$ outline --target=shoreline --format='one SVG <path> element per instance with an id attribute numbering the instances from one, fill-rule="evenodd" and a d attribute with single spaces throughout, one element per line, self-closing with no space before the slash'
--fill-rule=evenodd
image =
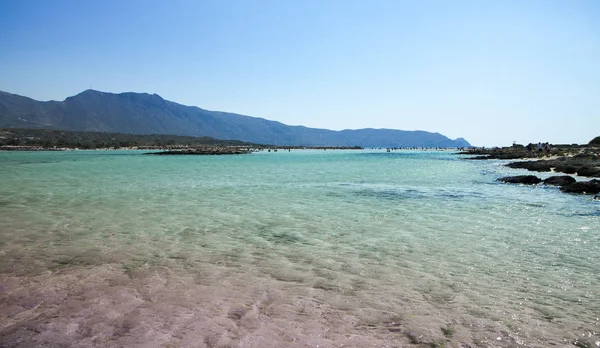
<path id="1" fill-rule="evenodd" d="M 152 146 L 105 147 L 90 148 L 72 147 L 48 147 L 33 145 L 1 145 L 0 151 L 29 151 L 33 152 L 40 151 L 141 151 L 145 150 L 164 151 L 191 151 L 209 149 L 233 148 L 238 149 L 248 149 L 252 152 L 258 152 L 265 151 L 270 152 L 300 150 L 378 150 L 389 152 L 406 151 L 462 151 L 465 149 L 457 148 L 433 147 L 379 147 L 367 148 L 359 146 L 286 146 L 264 145 L 247 146 L 239 145 L 202 145 L 198 146 L 182 145 Z"/>
<path id="2" fill-rule="evenodd" d="M 525 169 L 529 171 L 538 172 L 557 173 L 555 175 L 543 180 L 534 175 L 522 175 L 499 178 L 497 180 L 507 183 L 533 185 L 541 183 L 546 185 L 559 186 L 562 192 L 589 195 L 596 195 L 600 193 L 600 181 L 594 178 L 600 178 L 600 146 L 588 145 L 549 145 L 541 150 L 530 150 L 520 145 L 515 145 L 511 147 L 484 149 L 472 149 L 459 153 L 463 155 L 478 155 L 468 160 L 486 160 L 491 159 L 512 160 L 504 166 L 515 169 Z M 577 180 L 577 178 L 584 178 L 590 180 Z"/>

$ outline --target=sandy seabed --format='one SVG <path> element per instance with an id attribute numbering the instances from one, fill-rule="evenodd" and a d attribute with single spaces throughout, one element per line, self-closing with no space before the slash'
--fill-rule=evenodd
<path id="1" fill-rule="evenodd" d="M 529 339 L 529 343 L 508 332 L 502 322 L 491 320 L 482 310 L 478 318 L 476 305 L 470 313 L 454 313 L 452 296 L 442 290 L 429 289 L 429 298 L 411 291 L 399 282 L 397 289 L 387 286 L 379 290 L 371 280 L 386 278 L 375 274 L 362 281 L 357 277 L 337 278 L 331 270 L 323 269 L 319 277 L 306 276 L 292 268 L 276 270 L 265 260 L 263 273 L 247 272 L 226 258 L 219 258 L 207 263 L 191 263 L 175 259 L 169 267 L 156 267 L 140 264 L 130 267 L 115 263 L 89 267 L 68 267 L 32 276 L 10 276 L 5 274 L 0 277 L 0 346 L 5 347 L 519 347 L 539 347 L 553 345 L 551 336 L 546 342 Z M 549 323 L 541 323 L 539 332 L 523 332 L 523 336 L 536 336 L 548 330 Z M 439 310 L 442 302 L 448 302 L 444 309 Z M 564 344 L 569 346 L 572 341 L 565 340 Z"/>
<path id="2" fill-rule="evenodd" d="M 1 276 L 0 341 L 3 347 L 261 347 L 396 347 L 419 343 L 445 342 L 446 346 L 467 347 L 444 337 L 444 333 L 413 329 L 408 331 L 398 313 L 372 307 L 368 304 L 336 292 L 278 280 L 261 279 L 259 283 L 247 275 L 228 270 L 226 266 L 200 270 L 191 275 L 184 271 L 137 269 L 129 272 L 113 264 L 85 269 L 72 269 L 30 277 Z"/>

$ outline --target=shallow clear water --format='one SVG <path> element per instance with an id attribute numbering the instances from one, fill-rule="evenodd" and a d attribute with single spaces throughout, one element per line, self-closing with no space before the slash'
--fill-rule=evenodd
<path id="1" fill-rule="evenodd" d="M 449 152 L 397 151 L 299 151 L 229 156 L 149 156 L 133 151 L 0 152 L 0 346 L 66 346 L 279 347 L 283 346 L 356 347 L 382 346 L 511 347 L 569 346 L 577 343 L 600 347 L 600 203 L 584 196 L 561 194 L 557 188 L 498 184 L 497 177 L 525 172 L 504 167 L 502 161 L 467 161 Z"/>

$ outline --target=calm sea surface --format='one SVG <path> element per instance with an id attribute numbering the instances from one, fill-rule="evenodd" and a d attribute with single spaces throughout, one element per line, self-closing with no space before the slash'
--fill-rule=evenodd
<path id="1" fill-rule="evenodd" d="M 392 151 L 299 151 L 227 156 L 150 156 L 134 151 L 0 152 L 0 347 L 93 347 L 541 347 L 600 347 L 600 203 L 587 197 L 562 194 L 556 187 L 507 185 L 496 182 L 497 177 L 525 172 L 504 167 L 502 161 L 466 161 L 450 152 Z"/>

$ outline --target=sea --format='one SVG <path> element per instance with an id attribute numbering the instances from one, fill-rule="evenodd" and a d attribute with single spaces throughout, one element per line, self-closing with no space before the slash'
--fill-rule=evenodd
<path id="1" fill-rule="evenodd" d="M 0 152 L 0 347 L 483 347 L 600 347 L 600 203 L 589 196 L 564 194 L 557 187 L 503 184 L 496 180 L 501 176 L 527 174 L 524 170 L 506 168 L 501 160 L 471 161 L 453 151 L 387 150 L 299 150 L 216 156 L 152 156 L 140 151 Z M 553 173 L 535 173 L 544 178 Z"/>

